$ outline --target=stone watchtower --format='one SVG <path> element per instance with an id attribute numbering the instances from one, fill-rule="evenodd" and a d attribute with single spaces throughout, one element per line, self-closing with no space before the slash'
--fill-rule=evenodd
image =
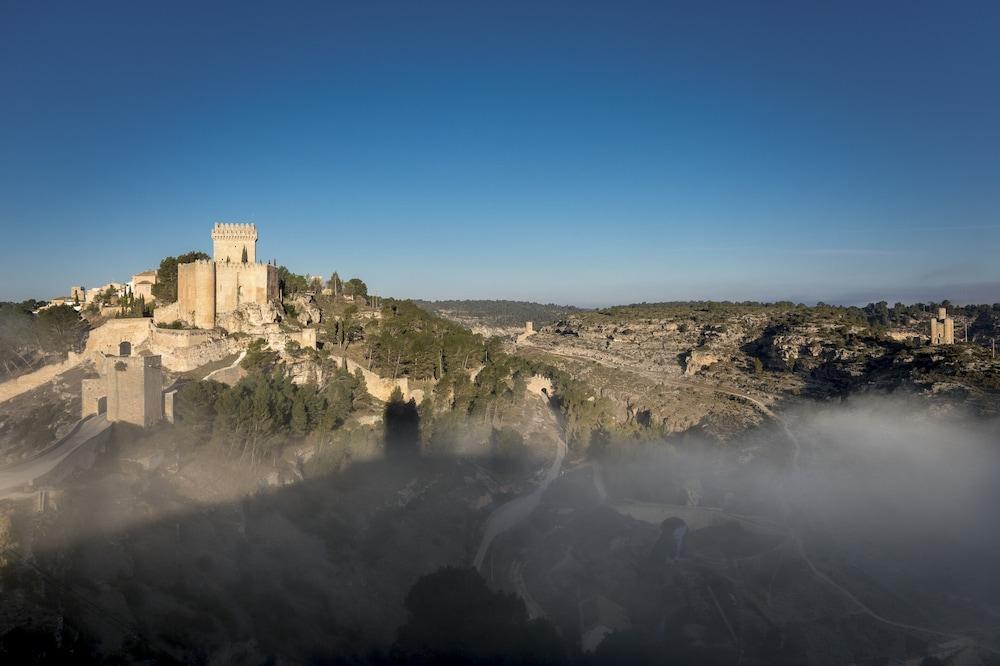
<path id="1" fill-rule="evenodd" d="M 82 417 L 104 413 L 109 422 L 123 421 L 144 427 L 152 425 L 163 418 L 162 375 L 160 356 L 131 356 L 131 344 L 122 342 L 118 355 L 106 356 L 98 366 L 99 378 L 82 380 Z"/>
<path id="2" fill-rule="evenodd" d="M 220 263 L 256 263 L 256 243 L 258 239 L 258 233 L 254 224 L 244 224 L 218 223 L 214 226 L 211 236 L 213 243 L 213 260 Z"/>
<path id="3" fill-rule="evenodd" d="M 933 345 L 949 345 L 954 344 L 954 320 L 947 316 L 945 307 L 938 308 L 938 313 L 936 317 L 931 319 L 930 326 L 930 343 Z"/>

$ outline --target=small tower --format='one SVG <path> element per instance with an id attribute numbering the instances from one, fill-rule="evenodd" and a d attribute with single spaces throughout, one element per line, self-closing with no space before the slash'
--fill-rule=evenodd
<path id="1" fill-rule="evenodd" d="M 942 307 L 938 309 L 938 315 L 930 320 L 930 341 L 931 345 L 949 345 L 954 344 L 954 320 L 946 315 L 946 308 Z"/>
<path id="2" fill-rule="evenodd" d="M 258 234 L 254 224 L 242 224 L 216 223 L 212 231 L 213 251 L 213 261 L 224 263 L 256 263 L 256 245 Z"/>

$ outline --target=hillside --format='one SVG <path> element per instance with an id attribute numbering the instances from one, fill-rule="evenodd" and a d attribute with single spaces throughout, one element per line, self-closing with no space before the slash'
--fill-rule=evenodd
<path id="1" fill-rule="evenodd" d="M 477 327 L 502 329 L 507 328 L 523 328 L 526 321 L 532 321 L 536 327 L 554 322 L 564 317 L 582 310 L 573 306 L 504 300 L 448 300 L 432 301 L 414 300 L 415 304 L 432 313 L 455 321 L 475 330 Z"/>

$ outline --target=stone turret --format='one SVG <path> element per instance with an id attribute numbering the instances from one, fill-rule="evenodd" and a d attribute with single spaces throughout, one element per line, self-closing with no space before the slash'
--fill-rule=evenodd
<path id="1" fill-rule="evenodd" d="M 220 263 L 256 263 L 256 245 L 258 234 L 254 224 L 216 223 L 211 234 L 213 242 L 213 259 Z"/>
<path id="2" fill-rule="evenodd" d="M 947 316 L 946 308 L 942 307 L 938 309 L 937 317 L 931 319 L 930 326 L 930 343 L 933 345 L 949 345 L 954 344 L 954 320 Z"/>

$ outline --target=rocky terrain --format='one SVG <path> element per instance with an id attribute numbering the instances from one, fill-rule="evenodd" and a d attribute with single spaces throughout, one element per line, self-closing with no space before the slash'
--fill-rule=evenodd
<path id="1" fill-rule="evenodd" d="M 915 319 L 909 327 L 878 331 L 851 309 L 778 305 L 704 304 L 630 306 L 577 313 L 544 327 L 517 345 L 517 352 L 583 374 L 592 385 L 616 400 L 622 415 L 649 409 L 653 422 L 662 422 L 670 433 L 699 424 L 707 425 L 719 418 L 734 427 L 731 417 L 744 411 L 743 420 L 752 425 L 754 409 L 731 405 L 735 393 L 774 406 L 803 400 L 839 398 L 858 392 L 911 392 L 938 406 L 964 402 L 983 415 L 996 414 L 1000 406 L 1000 361 L 993 359 L 989 348 L 977 342 L 936 347 L 926 345 L 926 323 Z M 714 428 L 714 433 L 725 436 L 725 428 Z"/>

